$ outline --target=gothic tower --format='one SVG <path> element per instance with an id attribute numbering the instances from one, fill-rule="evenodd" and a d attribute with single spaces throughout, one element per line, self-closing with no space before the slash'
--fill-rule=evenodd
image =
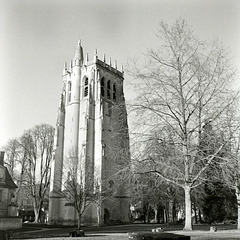
<path id="1" fill-rule="evenodd" d="M 96 224 L 99 222 L 103 225 L 112 222 L 129 222 L 129 199 L 126 192 L 126 186 L 120 186 L 113 176 L 119 171 L 119 166 L 124 167 L 124 164 L 128 162 L 130 157 L 129 150 L 129 141 L 126 109 L 123 88 L 123 82 L 124 78 L 123 71 L 117 70 L 117 64 L 111 65 L 111 58 L 108 64 L 105 60 L 105 54 L 103 61 L 99 60 L 96 51 L 92 61 L 88 61 L 88 55 L 83 59 L 83 50 L 79 40 L 73 61 L 71 60 L 68 69 L 65 62 L 63 72 L 63 85 L 57 118 L 55 134 L 53 159 L 51 171 L 51 176 L 49 206 L 49 224 L 59 224 L 70 225 L 76 223 L 76 212 L 74 208 L 64 195 L 64 184 L 67 180 L 70 172 L 69 166 L 73 163 L 78 181 L 85 185 L 90 185 L 93 193 L 97 191 L 103 193 L 98 196 L 106 196 L 105 192 L 109 192 L 109 188 L 113 192 L 111 199 L 107 197 L 102 197 L 98 206 L 93 201 L 85 211 L 83 218 L 85 223 Z"/>

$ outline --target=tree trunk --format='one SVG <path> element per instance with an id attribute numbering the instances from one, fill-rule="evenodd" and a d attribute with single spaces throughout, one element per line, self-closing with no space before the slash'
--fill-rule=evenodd
<path id="1" fill-rule="evenodd" d="M 81 214 L 78 214 L 78 229 L 81 229 Z"/>
<path id="2" fill-rule="evenodd" d="M 236 193 L 237 201 L 238 215 L 237 225 L 237 229 L 239 229 L 240 231 L 240 193 L 238 190 Z"/>
<path id="3" fill-rule="evenodd" d="M 168 223 L 167 214 L 166 207 L 164 207 L 163 211 L 163 215 L 164 223 Z"/>
<path id="4" fill-rule="evenodd" d="M 184 186 L 185 198 L 185 225 L 183 230 L 189 231 L 189 230 L 191 231 L 192 230 L 192 226 L 191 211 L 191 198 L 190 194 L 191 192 L 191 188 L 189 184 L 187 184 Z"/>
<path id="5" fill-rule="evenodd" d="M 147 212 L 147 223 L 150 223 L 150 213 L 151 207 L 152 206 L 148 205 Z"/>
<path id="6" fill-rule="evenodd" d="M 202 223 L 201 210 L 199 209 L 198 211 L 199 223 Z"/>
<path id="7" fill-rule="evenodd" d="M 148 204 L 145 204 L 143 208 L 144 220 L 144 225 L 146 223 L 147 219 L 145 218 L 147 218 Z"/>
<path id="8" fill-rule="evenodd" d="M 97 216 L 98 222 L 98 226 L 99 228 L 101 224 L 100 213 L 100 204 L 97 204 Z"/>
<path id="9" fill-rule="evenodd" d="M 193 205 L 194 212 L 195 224 L 197 224 L 198 223 L 197 210 L 195 203 Z"/>
<path id="10" fill-rule="evenodd" d="M 35 218 L 34 222 L 37 223 L 39 222 L 40 212 L 38 208 L 34 207 L 34 210 Z"/>
<path id="11" fill-rule="evenodd" d="M 33 222 L 38 223 L 40 222 L 40 214 L 42 206 L 42 201 L 40 201 L 38 205 L 35 201 L 33 208 L 34 206 L 35 221 Z"/>
<path id="12" fill-rule="evenodd" d="M 154 209 L 154 222 L 157 223 L 158 223 L 158 209 L 156 206 Z"/>
<path id="13" fill-rule="evenodd" d="M 173 223 L 173 201 L 171 198 L 169 201 L 169 206 L 168 217 L 169 215 L 168 220 L 169 223 Z"/>

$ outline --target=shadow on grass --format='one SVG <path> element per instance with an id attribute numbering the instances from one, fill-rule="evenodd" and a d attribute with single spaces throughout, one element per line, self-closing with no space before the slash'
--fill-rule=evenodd
<path id="1" fill-rule="evenodd" d="M 104 237 L 107 236 L 102 234 L 100 235 L 101 234 L 97 235 L 91 235 L 93 234 L 89 235 L 86 234 L 85 237 Z"/>

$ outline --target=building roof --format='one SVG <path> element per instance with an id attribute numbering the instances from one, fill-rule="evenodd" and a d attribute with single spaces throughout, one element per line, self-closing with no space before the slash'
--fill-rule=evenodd
<path id="1" fill-rule="evenodd" d="M 0 186 L 2 186 L 2 187 L 11 189 L 18 188 L 18 187 L 14 182 L 11 176 L 8 171 L 7 167 L 3 167 L 5 170 L 5 179 L 4 179 L 0 182 Z"/>
<path id="2" fill-rule="evenodd" d="M 0 187 L 2 187 L 10 189 L 14 189 L 18 187 L 14 182 L 7 168 L 7 167 L 4 166 L 4 152 L 2 151 L 0 151 Z"/>
<path id="3" fill-rule="evenodd" d="M 5 179 L 6 185 L 10 188 L 18 188 L 18 187 L 14 182 L 10 174 L 9 173 L 7 168 L 5 166 L 6 172 Z"/>

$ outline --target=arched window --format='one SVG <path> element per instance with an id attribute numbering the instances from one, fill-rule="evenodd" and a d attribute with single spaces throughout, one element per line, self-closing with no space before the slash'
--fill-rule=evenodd
<path id="1" fill-rule="evenodd" d="M 68 102 L 72 101 L 71 100 L 71 91 L 72 85 L 71 87 L 71 82 L 68 82 L 68 94 L 69 92 L 68 97 Z"/>
<path id="2" fill-rule="evenodd" d="M 86 78 L 84 84 L 84 97 L 88 96 L 88 78 Z"/>
<path id="3" fill-rule="evenodd" d="M 113 87 L 113 101 L 116 102 L 116 84 L 114 82 Z"/>
<path id="4" fill-rule="evenodd" d="M 101 96 L 103 96 L 104 98 L 105 92 L 104 90 L 106 89 L 104 89 L 105 87 L 105 83 L 104 76 L 101 80 Z"/>
<path id="5" fill-rule="evenodd" d="M 110 99 L 110 80 L 108 80 L 107 85 L 107 99 Z"/>

